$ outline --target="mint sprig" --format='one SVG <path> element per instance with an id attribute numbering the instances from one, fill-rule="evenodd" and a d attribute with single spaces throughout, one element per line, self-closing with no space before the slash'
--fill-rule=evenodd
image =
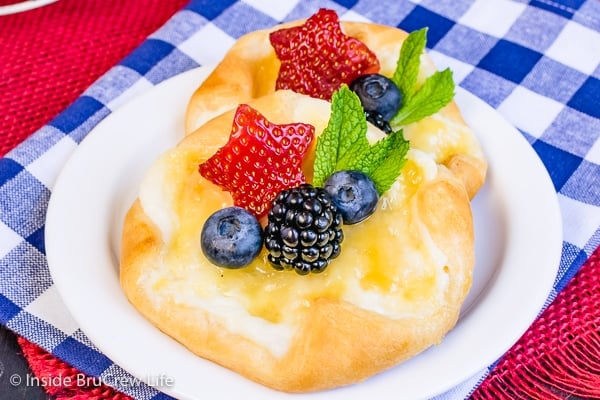
<path id="1" fill-rule="evenodd" d="M 317 140 L 313 184 L 317 186 L 323 186 L 325 182 L 334 172 L 342 170 L 358 170 L 368 175 L 373 181 L 380 196 L 389 189 L 399 175 L 406 160 L 406 154 L 409 148 L 409 142 L 404 138 L 401 130 L 393 132 L 375 143 L 371 145 L 366 137 L 367 129 L 366 117 L 358 96 L 344 84 L 340 89 L 333 94 L 331 106 L 331 115 L 327 126 Z"/>
<path id="2" fill-rule="evenodd" d="M 412 97 L 416 88 L 417 79 L 419 74 L 420 58 L 425 49 L 426 43 L 427 28 L 423 28 L 419 30 L 411 32 L 402 44 L 399 57 L 397 61 L 396 69 L 391 79 L 397 85 L 405 99 Z"/>
<path id="3" fill-rule="evenodd" d="M 420 87 L 417 86 L 417 80 L 420 67 L 420 58 L 426 46 L 426 40 L 427 28 L 423 28 L 409 34 L 402 45 L 395 72 L 392 77 L 392 81 L 398 86 L 404 98 L 400 111 L 389 121 L 392 126 L 400 126 L 415 122 L 437 112 L 453 99 L 455 87 L 451 70 L 437 71 L 426 79 Z"/>

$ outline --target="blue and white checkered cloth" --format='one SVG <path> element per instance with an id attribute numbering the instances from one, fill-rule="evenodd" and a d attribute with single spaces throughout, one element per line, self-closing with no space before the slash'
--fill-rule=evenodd
<path id="1" fill-rule="evenodd" d="M 600 243 L 600 0 L 443 0 L 285 0 L 193 0 L 132 53 L 95 83 L 65 111 L 0 160 L 0 323 L 95 378 L 108 371 L 126 374 L 94 346 L 68 314 L 52 281 L 45 258 L 44 239 L 45 214 L 53 184 L 67 158 L 98 122 L 129 100 L 162 81 L 195 67 L 218 62 L 235 39 L 249 31 L 308 16 L 321 7 L 336 9 L 343 19 L 367 20 L 398 27 L 411 31 L 428 25 L 428 49 L 440 67 L 450 66 L 459 85 L 487 102 L 521 131 L 546 166 L 557 193 L 563 218 L 564 238 L 561 265 L 549 302 L 560 292 Z M 463 399 L 486 377 L 489 367 L 447 393 L 438 399 Z M 159 399 L 167 396 L 150 387 L 116 387 L 138 399 Z"/>

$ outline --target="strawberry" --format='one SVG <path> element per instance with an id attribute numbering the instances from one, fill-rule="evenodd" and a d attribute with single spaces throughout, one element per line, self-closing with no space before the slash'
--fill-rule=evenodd
<path id="1" fill-rule="evenodd" d="M 270 41 L 281 63 L 279 74 L 276 83 L 276 89 L 290 89 L 296 92 L 318 98 L 330 100 L 333 93 L 343 84 L 349 84 L 357 77 L 366 74 L 377 73 L 380 67 L 377 57 L 365 44 L 354 38 L 347 36 L 342 32 L 338 17 L 335 11 L 326 9 L 321 9 L 307 20 L 303 25 L 274 31 L 270 35 Z"/>
<path id="2" fill-rule="evenodd" d="M 306 181 L 301 165 L 304 157 L 314 137 L 315 129 L 312 125 L 300 123 L 278 125 L 270 122 L 261 114 L 250 106 L 243 104 L 237 108 L 228 142 L 211 157 L 199 166 L 199 171 L 202 176 L 230 192 L 234 201 L 234 205 L 242 207 L 260 217 L 267 213 L 272 201 L 280 191 L 296 186 Z"/>

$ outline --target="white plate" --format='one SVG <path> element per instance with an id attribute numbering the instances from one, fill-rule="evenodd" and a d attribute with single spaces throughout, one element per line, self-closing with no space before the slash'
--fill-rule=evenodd
<path id="1" fill-rule="evenodd" d="M 53 279 L 69 310 L 84 332 L 96 346 L 116 363 L 138 378 L 156 383 L 156 377 L 165 376 L 175 381 L 173 386 L 160 389 L 180 399 L 237 398 L 266 400 L 293 397 L 313 399 L 426 398 L 438 394 L 469 378 L 493 362 L 514 343 L 533 321 L 546 300 L 557 273 L 562 241 L 561 221 L 556 195 L 545 168 L 524 138 L 491 108 L 480 100 L 462 90 L 458 90 L 457 99 L 466 119 L 478 134 L 489 160 L 489 178 L 473 202 L 476 234 L 476 267 L 473 285 L 458 323 L 441 344 L 394 368 L 363 383 L 331 391 L 304 395 L 288 395 L 265 388 L 212 363 L 195 356 L 150 324 L 128 303 L 119 285 L 118 260 L 121 223 L 126 210 L 136 196 L 138 185 L 147 168 L 157 155 L 176 144 L 183 134 L 183 114 L 191 92 L 207 74 L 207 69 L 201 68 L 177 76 L 157 86 L 116 111 L 99 124 L 82 143 L 65 166 L 55 185 L 48 210 L 46 228 L 46 250 Z"/>

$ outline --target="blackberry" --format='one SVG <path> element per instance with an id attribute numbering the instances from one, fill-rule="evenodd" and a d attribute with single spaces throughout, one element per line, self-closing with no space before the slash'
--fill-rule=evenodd
<path id="1" fill-rule="evenodd" d="M 366 120 L 371 123 L 378 128 L 388 135 L 392 133 L 392 128 L 388 121 L 385 120 L 382 115 L 374 111 L 365 111 Z"/>
<path id="2" fill-rule="evenodd" d="M 339 255 L 341 249 L 340 245 L 344 238 L 342 230 L 343 219 L 328 193 L 322 188 L 316 188 L 309 184 L 304 184 L 280 192 L 274 201 L 268 215 L 268 222 L 264 232 L 264 238 L 265 247 L 269 251 L 268 260 L 276 270 L 292 270 L 301 275 L 322 272 L 329 264 L 331 260 Z"/>

